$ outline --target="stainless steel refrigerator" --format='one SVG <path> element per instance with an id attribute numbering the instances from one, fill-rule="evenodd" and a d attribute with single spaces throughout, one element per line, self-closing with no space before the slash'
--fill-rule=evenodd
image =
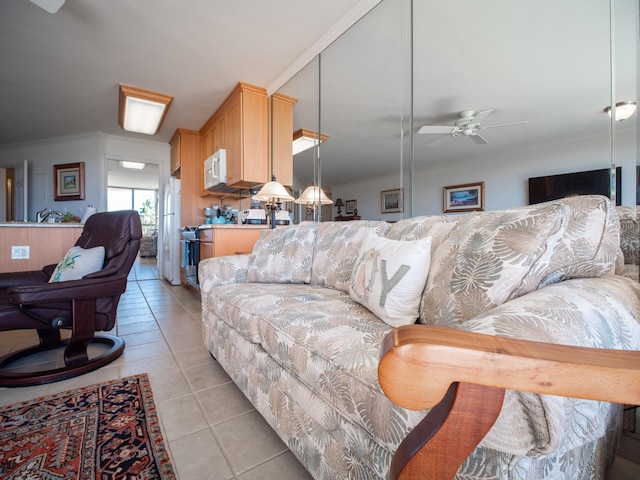
<path id="1" fill-rule="evenodd" d="M 162 256 L 162 276 L 173 285 L 180 285 L 181 257 L 181 249 L 180 210 L 180 180 L 172 177 L 164 187 L 163 239 L 161 248 Z"/>

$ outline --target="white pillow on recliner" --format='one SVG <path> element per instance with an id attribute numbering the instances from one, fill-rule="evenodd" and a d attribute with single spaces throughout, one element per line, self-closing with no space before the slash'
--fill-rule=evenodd
<path id="1" fill-rule="evenodd" d="M 80 279 L 86 275 L 101 270 L 104 264 L 105 250 L 104 246 L 99 246 L 88 249 L 84 249 L 78 246 L 73 246 L 65 255 L 56 267 L 48 283 L 56 282 Z"/>

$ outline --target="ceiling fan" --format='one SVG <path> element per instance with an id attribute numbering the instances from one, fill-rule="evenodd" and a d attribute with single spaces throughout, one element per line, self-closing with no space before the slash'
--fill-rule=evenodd
<path id="1" fill-rule="evenodd" d="M 485 129 L 525 124 L 529 122 L 525 121 L 504 124 L 481 126 L 480 123 L 494 111 L 492 109 L 477 112 L 470 110 L 466 110 L 459 113 L 459 118 L 451 126 L 428 125 L 422 126 L 417 134 L 426 134 L 447 135 L 428 142 L 427 145 L 432 146 L 438 145 L 457 137 L 464 136 L 469 138 L 477 144 L 485 145 L 489 143 L 485 138 L 480 135 L 480 131 Z"/>
<path id="2" fill-rule="evenodd" d="M 55 14 L 59 9 L 65 2 L 65 0 L 29 0 L 38 6 L 43 9 L 52 14 Z"/>

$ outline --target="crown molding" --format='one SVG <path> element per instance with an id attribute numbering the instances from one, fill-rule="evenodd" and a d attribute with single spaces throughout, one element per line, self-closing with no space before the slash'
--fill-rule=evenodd
<path id="1" fill-rule="evenodd" d="M 268 95 L 272 95 L 330 45 L 383 0 L 361 0 L 342 17 L 321 37 L 291 65 L 274 80 L 267 88 Z"/>

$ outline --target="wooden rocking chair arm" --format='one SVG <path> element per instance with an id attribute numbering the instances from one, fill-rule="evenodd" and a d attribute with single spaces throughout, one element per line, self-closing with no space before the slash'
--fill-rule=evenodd
<path id="1" fill-rule="evenodd" d="M 421 325 L 411 325 L 397 328 L 388 334 L 383 341 L 378 372 L 379 382 L 386 395 L 395 403 L 404 408 L 418 410 L 431 408 L 443 398 L 452 383 L 463 382 L 514 390 L 627 404 L 640 405 L 640 351 L 614 350 L 551 344 L 494 336 L 446 328 Z"/>

